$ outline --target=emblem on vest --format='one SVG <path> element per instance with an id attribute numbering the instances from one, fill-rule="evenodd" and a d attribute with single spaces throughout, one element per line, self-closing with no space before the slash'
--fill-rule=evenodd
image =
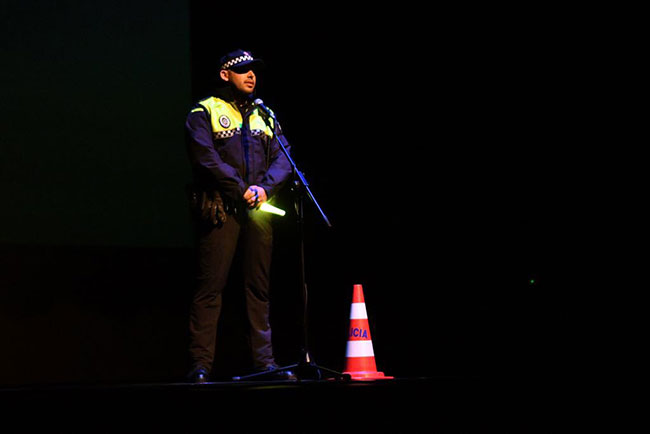
<path id="1" fill-rule="evenodd" d="M 231 122 L 229 118 L 225 115 L 223 115 L 219 117 L 219 124 L 224 128 L 229 128 L 231 124 Z"/>

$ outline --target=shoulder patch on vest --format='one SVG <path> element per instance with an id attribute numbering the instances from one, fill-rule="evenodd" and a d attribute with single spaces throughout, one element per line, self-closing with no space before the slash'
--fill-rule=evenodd
<path id="1" fill-rule="evenodd" d="M 231 124 L 231 121 L 228 116 L 224 115 L 221 115 L 219 118 L 219 124 L 224 128 L 229 128 Z"/>

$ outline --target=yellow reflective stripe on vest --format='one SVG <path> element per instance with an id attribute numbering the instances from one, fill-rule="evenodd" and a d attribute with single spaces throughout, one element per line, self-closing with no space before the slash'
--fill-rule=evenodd
<path id="1" fill-rule="evenodd" d="M 219 98 L 211 97 L 199 102 L 199 104 L 206 108 L 210 117 L 213 132 L 217 137 L 230 136 L 242 127 L 242 115 L 233 105 Z M 259 130 L 264 132 L 267 136 L 272 137 L 272 130 L 265 122 L 263 118 L 259 115 L 258 109 L 255 109 L 249 117 L 249 126 L 250 130 Z"/>
<path id="2" fill-rule="evenodd" d="M 250 130 L 261 130 L 265 134 L 271 138 L 273 137 L 273 133 L 270 127 L 266 123 L 259 113 L 259 109 L 256 108 L 251 114 L 249 118 Z M 272 123 L 274 121 L 271 119 L 268 120 Z"/>
<path id="3" fill-rule="evenodd" d="M 207 109 L 210 117 L 213 133 L 220 133 L 241 128 L 242 120 L 241 115 L 237 109 L 225 101 L 214 97 L 211 97 L 201 101 L 200 104 Z"/>

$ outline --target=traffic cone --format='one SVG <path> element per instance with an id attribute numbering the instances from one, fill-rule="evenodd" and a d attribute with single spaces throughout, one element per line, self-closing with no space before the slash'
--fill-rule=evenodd
<path id="1" fill-rule="evenodd" d="M 350 314 L 350 326 L 346 352 L 346 362 L 344 374 L 349 374 L 353 380 L 365 380 L 392 379 L 393 377 L 385 376 L 383 372 L 377 371 L 366 308 L 363 292 L 362 285 L 355 284 L 353 290 L 353 296 Z"/>

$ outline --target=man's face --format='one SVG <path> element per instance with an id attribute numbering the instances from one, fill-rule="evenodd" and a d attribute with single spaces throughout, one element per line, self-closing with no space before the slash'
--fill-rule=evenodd
<path id="1" fill-rule="evenodd" d="M 229 82 L 237 89 L 241 92 L 245 94 L 252 94 L 255 88 L 256 84 L 256 76 L 253 70 L 243 71 L 230 70 L 221 70 L 220 72 L 221 78 L 225 81 Z"/>

